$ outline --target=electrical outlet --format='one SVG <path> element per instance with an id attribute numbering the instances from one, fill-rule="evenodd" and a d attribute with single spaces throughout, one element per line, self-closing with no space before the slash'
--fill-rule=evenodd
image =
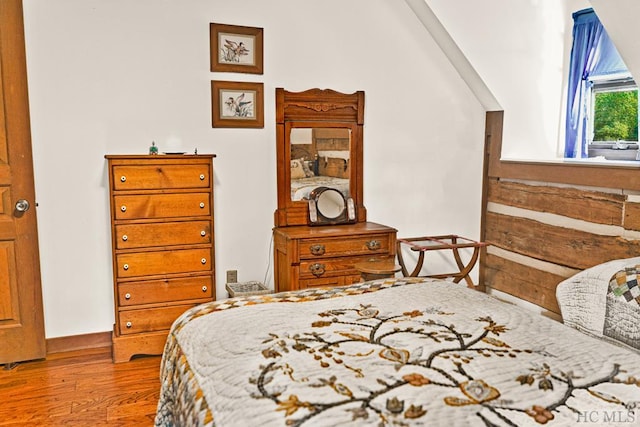
<path id="1" fill-rule="evenodd" d="M 238 281 L 238 277 L 237 270 L 228 270 L 226 273 L 226 283 L 237 283 Z"/>

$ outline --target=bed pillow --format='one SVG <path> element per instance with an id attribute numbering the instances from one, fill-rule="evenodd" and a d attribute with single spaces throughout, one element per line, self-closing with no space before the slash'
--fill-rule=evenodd
<path id="1" fill-rule="evenodd" d="M 321 157 L 319 160 L 319 175 L 340 178 L 349 178 L 350 174 L 349 167 L 349 161 L 343 158 Z"/>
<path id="2" fill-rule="evenodd" d="M 640 265 L 632 265 L 620 270 L 610 278 L 606 301 L 606 308 L 604 326 L 603 332 L 605 336 L 640 350 L 640 286 L 638 282 L 640 274 Z"/>
<path id="3" fill-rule="evenodd" d="M 305 177 L 309 178 L 310 177 L 314 177 L 315 175 L 313 171 L 309 168 L 308 162 L 304 161 L 304 159 L 300 159 L 303 171 L 304 171 Z"/>
<path id="4" fill-rule="evenodd" d="M 305 172 L 303 169 L 303 161 L 300 159 L 292 159 L 291 162 L 291 179 L 299 179 L 304 178 L 306 177 Z"/>
<path id="5" fill-rule="evenodd" d="M 556 295 L 561 311 L 563 322 L 567 325 L 595 337 L 640 350 L 640 337 L 636 331 L 640 322 L 640 306 L 637 299 L 637 278 L 640 262 L 640 257 L 613 260 L 584 270 L 560 283 L 556 289 Z"/>

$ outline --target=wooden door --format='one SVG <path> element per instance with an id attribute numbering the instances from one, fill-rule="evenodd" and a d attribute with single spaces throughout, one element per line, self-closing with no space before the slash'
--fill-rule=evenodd
<path id="1" fill-rule="evenodd" d="M 46 353 L 35 205 L 35 196 L 30 132 L 22 0 L 0 0 L 0 300 L 0 363 L 5 364 L 20 361 L 43 358 Z"/>

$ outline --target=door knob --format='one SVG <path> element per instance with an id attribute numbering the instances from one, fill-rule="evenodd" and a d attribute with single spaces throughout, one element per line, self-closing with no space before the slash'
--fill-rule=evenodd
<path id="1" fill-rule="evenodd" d="M 16 202 L 15 208 L 17 212 L 25 212 L 30 208 L 30 204 L 27 200 L 23 199 L 21 199 Z"/>

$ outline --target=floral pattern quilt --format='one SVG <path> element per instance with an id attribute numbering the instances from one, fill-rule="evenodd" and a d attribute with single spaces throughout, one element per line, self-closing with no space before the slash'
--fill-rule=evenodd
<path id="1" fill-rule="evenodd" d="M 460 426 L 563 426 L 640 425 L 640 354 L 594 338 L 559 323 L 458 284 L 434 279 L 405 278 L 371 281 L 340 288 L 308 290 L 215 301 L 191 309 L 176 320 L 169 335 L 161 366 L 161 390 L 156 419 L 156 426 L 414 426 L 431 425 Z"/>
<path id="2" fill-rule="evenodd" d="M 291 200 L 295 201 L 308 199 L 311 192 L 316 188 L 321 186 L 325 186 L 337 189 L 346 197 L 349 197 L 349 179 L 336 177 L 322 176 L 315 176 L 291 180 Z"/>

